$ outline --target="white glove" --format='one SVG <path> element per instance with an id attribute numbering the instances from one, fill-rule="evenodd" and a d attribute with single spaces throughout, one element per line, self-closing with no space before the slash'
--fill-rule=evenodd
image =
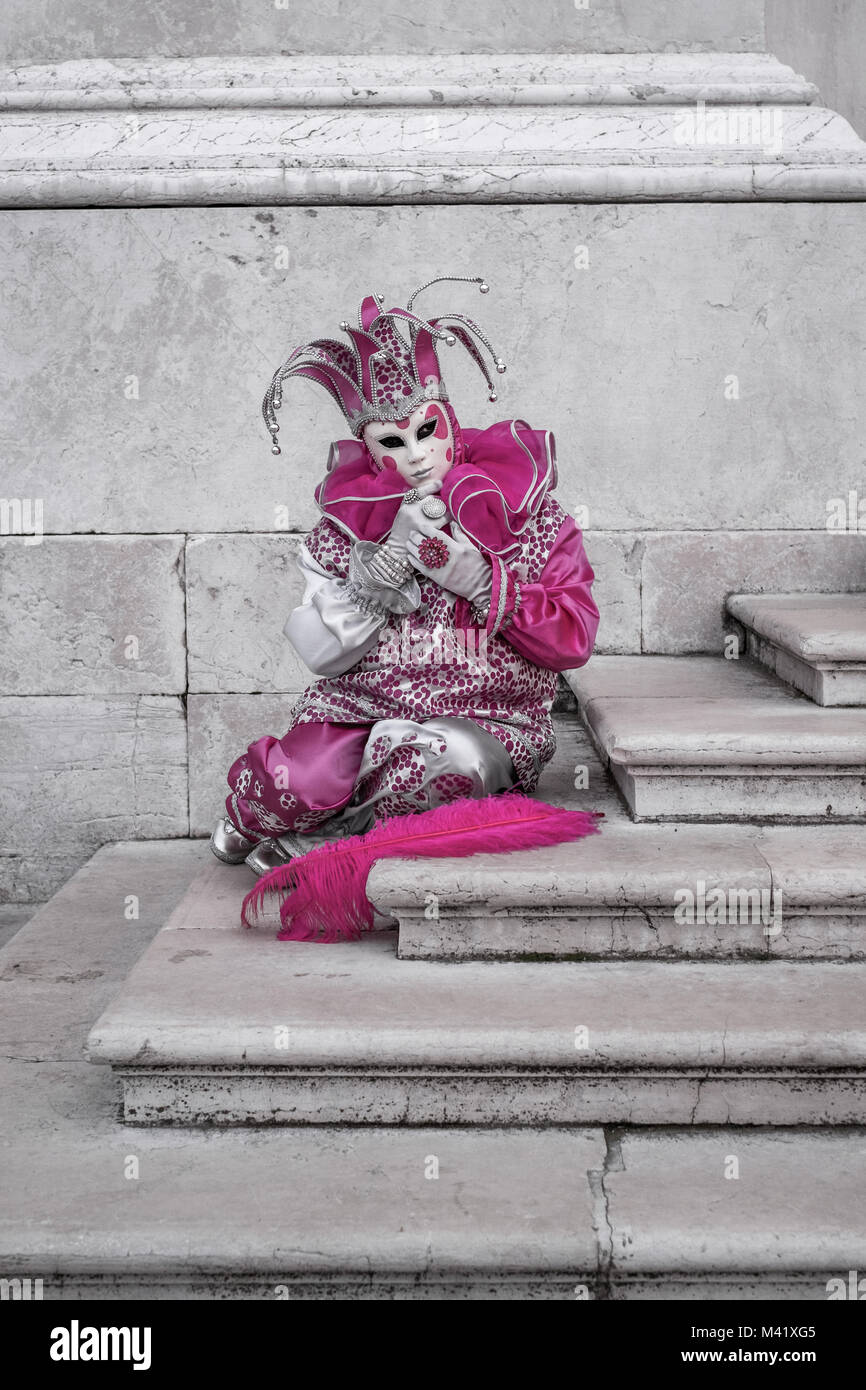
<path id="1" fill-rule="evenodd" d="M 415 502 L 408 504 L 404 503 L 400 505 L 386 543 L 387 547 L 402 556 L 406 556 L 409 536 L 411 532 L 423 525 L 438 529 L 448 524 L 449 518 L 447 512 L 439 519 L 432 521 L 422 514 L 421 505 L 424 499 L 441 490 L 441 481 L 434 480 L 424 484 L 417 489 L 418 497 Z"/>
<path id="2" fill-rule="evenodd" d="M 492 564 L 488 557 L 476 547 L 455 521 L 451 521 L 452 537 L 440 533 L 436 523 L 423 516 L 421 524 L 410 533 L 407 548 L 408 556 L 416 570 L 437 582 L 443 589 L 477 603 L 490 600 L 492 590 Z M 448 559 L 441 567 L 431 567 L 420 558 L 419 547 L 426 536 L 433 536 L 448 549 Z"/>

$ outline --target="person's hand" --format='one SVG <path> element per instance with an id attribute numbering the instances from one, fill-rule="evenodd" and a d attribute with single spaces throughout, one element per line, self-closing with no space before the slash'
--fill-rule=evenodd
<path id="1" fill-rule="evenodd" d="M 438 529 L 448 524 L 447 510 L 441 519 L 431 520 L 423 515 L 421 508 L 423 500 L 441 490 L 441 481 L 431 480 L 417 489 L 418 497 L 416 501 L 410 504 L 402 503 L 398 509 L 390 534 L 385 543 L 391 549 L 402 556 L 406 557 L 409 534 L 423 524 Z"/>
<path id="2" fill-rule="evenodd" d="M 451 521 L 452 536 L 441 534 L 435 524 L 422 515 L 422 522 L 410 534 L 407 547 L 408 558 L 418 572 L 436 581 L 446 591 L 476 602 L 489 600 L 492 588 L 492 565 L 488 557 L 476 547 L 455 521 Z M 441 566 L 433 566 L 422 558 L 423 543 L 426 537 L 434 537 L 436 541 L 447 549 L 447 558 Z"/>

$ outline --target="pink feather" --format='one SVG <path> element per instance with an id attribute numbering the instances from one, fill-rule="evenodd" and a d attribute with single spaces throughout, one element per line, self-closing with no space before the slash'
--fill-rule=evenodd
<path id="1" fill-rule="evenodd" d="M 465 798 L 428 811 L 390 818 L 365 834 L 326 844 L 264 875 L 243 902 L 241 921 L 248 927 L 269 894 L 282 892 L 280 940 L 332 942 L 357 939 L 373 926 L 374 909 L 366 894 L 367 875 L 374 862 L 379 858 L 450 857 L 536 848 L 574 840 L 599 831 L 600 812 L 568 811 L 515 792 L 479 799 Z"/>

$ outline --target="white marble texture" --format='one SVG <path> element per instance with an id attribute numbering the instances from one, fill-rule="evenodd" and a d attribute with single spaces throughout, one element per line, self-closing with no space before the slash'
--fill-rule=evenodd
<path id="1" fill-rule="evenodd" d="M 223 107 L 400 106 L 486 105 L 645 104 L 712 102 L 797 104 L 817 101 L 816 86 L 768 53 L 600 53 L 586 54 L 472 53 L 418 56 L 400 52 L 380 55 L 308 55 L 152 60 L 99 58 L 0 68 L 0 107 L 9 110 L 59 110 Z"/>
<path id="2" fill-rule="evenodd" d="M 211 109 L 59 112 L 14 110 L 5 116 L 0 154 L 0 206 L 15 208 L 203 203 L 432 203 L 466 196 L 473 202 L 609 202 L 652 199 L 727 200 L 866 199 L 866 147 L 843 117 L 815 105 L 710 107 L 706 132 L 686 108 L 633 105 L 425 107 L 293 109 Z"/>
<path id="3" fill-rule="evenodd" d="M 146 6 L 123 0 L 5 0 L 0 55 L 13 64 L 91 58 L 96 50 L 105 57 L 296 54 L 488 52 L 631 52 L 643 50 L 753 50 L 764 46 L 763 0 L 713 0 L 712 4 L 683 0 L 594 0 L 584 8 L 562 0 L 540 0 L 528 8 L 522 0 L 480 0 L 468 7 L 464 0 L 444 0 L 433 9 L 364 0 L 313 0 L 302 6 L 292 3 L 252 5 L 236 1 L 203 8 L 199 0 L 154 0 Z"/>
<path id="4" fill-rule="evenodd" d="M 462 194 L 474 202 L 607 201 L 652 198 L 739 200 L 866 197 L 866 148 L 844 118 L 813 103 L 817 91 L 768 54 L 659 57 L 603 58 L 598 62 L 508 54 L 494 60 L 473 54 L 430 61 L 390 56 L 370 78 L 370 59 L 345 57 L 284 60 L 186 62 L 18 67 L 0 74 L 0 101 L 8 107 L 0 150 L 0 202 L 7 207 L 205 203 L 337 203 L 450 201 Z"/>

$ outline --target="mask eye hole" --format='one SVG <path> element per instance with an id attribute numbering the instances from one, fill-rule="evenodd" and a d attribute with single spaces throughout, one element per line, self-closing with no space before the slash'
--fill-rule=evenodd
<path id="1" fill-rule="evenodd" d="M 432 419 L 423 423 L 418 429 L 416 433 L 416 438 L 420 441 L 430 436 L 436 429 L 438 421 L 436 419 Z"/>
<path id="2" fill-rule="evenodd" d="M 395 436 L 385 436 L 376 441 L 379 446 L 389 449 L 393 449 L 403 447 L 404 441 L 401 437 Z"/>

